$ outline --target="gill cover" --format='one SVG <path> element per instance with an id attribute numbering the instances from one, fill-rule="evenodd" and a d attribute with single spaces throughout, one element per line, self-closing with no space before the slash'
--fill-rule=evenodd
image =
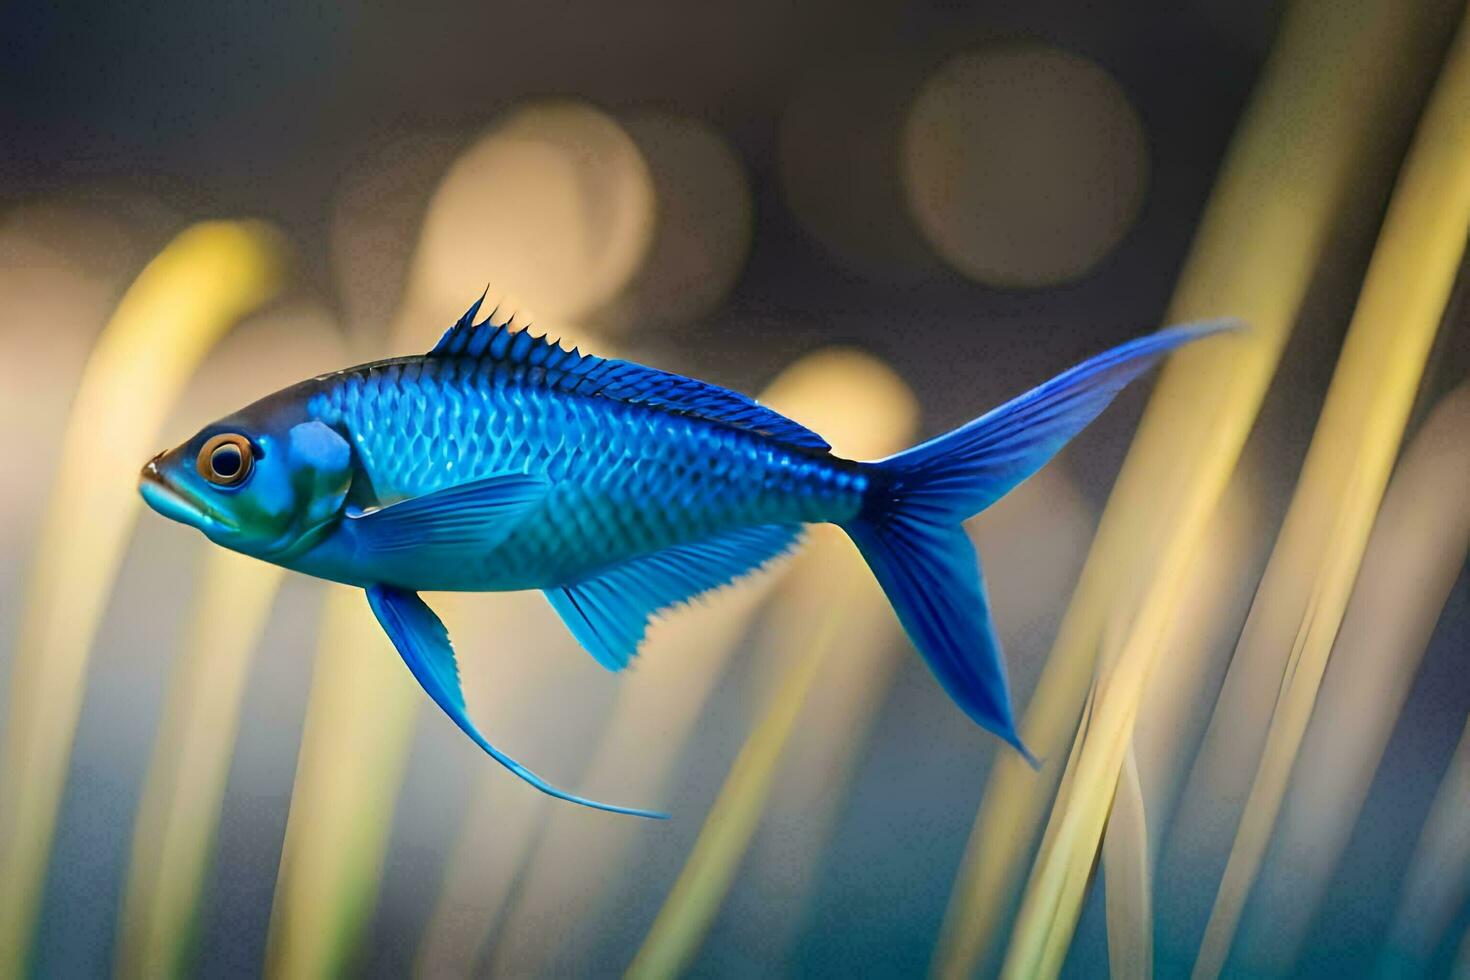
<path id="1" fill-rule="evenodd" d="M 287 457 L 291 474 L 291 482 L 304 531 L 308 532 L 324 524 L 342 511 L 351 482 L 351 450 L 347 441 L 336 431 L 321 421 L 313 420 L 294 425 L 287 433 Z"/>

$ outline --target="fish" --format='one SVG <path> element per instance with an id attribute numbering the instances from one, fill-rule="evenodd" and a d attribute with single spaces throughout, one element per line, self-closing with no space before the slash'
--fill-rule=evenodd
<path id="1" fill-rule="evenodd" d="M 1097 355 L 961 427 L 880 461 L 855 461 L 836 456 L 821 435 L 736 391 L 632 362 L 589 354 L 519 328 L 497 308 L 478 321 L 483 294 L 426 354 L 372 362 L 301 381 L 206 426 L 182 444 L 151 459 L 139 475 L 141 497 L 159 515 L 195 528 L 215 544 L 302 574 L 362 589 L 378 622 L 424 691 L 472 741 L 510 772 L 555 798 L 614 813 L 665 819 L 667 813 L 591 800 L 558 788 L 495 747 L 469 717 L 449 632 L 419 593 L 541 590 L 577 642 L 603 667 L 617 672 L 633 661 L 651 619 L 768 565 L 797 548 L 807 524 L 828 523 L 842 527 L 865 558 L 907 634 L 943 689 L 967 716 L 1038 764 L 1020 737 L 976 551 L 962 525 L 1034 473 L 1100 413 L 1123 387 L 1178 347 L 1233 327 L 1227 320 L 1162 329 Z"/>

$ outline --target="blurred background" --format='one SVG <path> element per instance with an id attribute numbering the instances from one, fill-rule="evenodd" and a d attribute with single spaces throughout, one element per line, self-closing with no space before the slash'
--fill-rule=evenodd
<path id="1" fill-rule="evenodd" d="M 580 812 L 540 797 L 491 763 L 427 702 L 367 618 L 361 598 L 216 557 L 193 531 L 136 511 L 136 468 L 219 414 L 308 375 L 384 355 L 423 352 L 490 281 L 493 293 L 555 336 L 755 394 L 828 433 L 837 447 L 869 458 L 946 430 L 1063 369 L 1162 324 L 1233 137 L 1291 13 L 1280 3 L 8 4 L 0 11 L 0 706 L 9 815 L 1 966 L 39 975 L 610 975 L 654 951 L 676 880 L 713 895 L 672 961 L 640 959 L 648 974 L 900 976 L 940 970 L 935 952 L 993 762 L 1004 750 L 949 703 L 836 540 L 665 622 L 627 675 L 608 676 L 578 649 L 536 595 L 444 599 L 443 614 L 456 637 L 471 705 L 491 739 L 547 777 L 580 793 L 672 810 L 662 825 Z M 1454 35 L 1456 3 L 1402 4 L 1415 9 L 1402 31 L 1370 2 L 1341 4 L 1357 37 L 1388 28 L 1398 44 L 1394 85 L 1367 105 L 1374 134 L 1354 159 L 1237 464 L 1200 548 L 1184 640 L 1192 669 L 1150 693 L 1158 713 L 1139 717 L 1162 762 L 1142 774 L 1150 815 L 1155 972 L 1188 974 L 1239 819 L 1229 806 L 1214 808 L 1195 754 L 1224 726 L 1233 652 L 1297 486 L 1402 161 Z M 1372 666 L 1391 640 L 1367 641 L 1363 684 L 1333 672 L 1320 696 L 1340 705 L 1402 687 L 1345 819 L 1341 805 L 1288 794 L 1281 829 L 1335 820 L 1342 846 L 1317 864 L 1321 887 L 1307 902 L 1291 890 L 1302 857 L 1278 839 L 1237 933 L 1229 974 L 1371 975 L 1393 942 L 1428 820 L 1444 793 L 1470 709 L 1470 580 L 1463 574 L 1470 307 L 1462 270 L 1413 379 L 1403 444 L 1450 468 L 1432 496 L 1408 490 L 1398 512 L 1415 538 L 1370 543 L 1363 574 L 1409 584 L 1424 608 L 1393 637 L 1396 660 Z M 1150 382 L 1127 391 L 1058 461 L 973 523 L 1019 707 L 1035 688 L 1149 394 Z M 1470 921 L 1461 860 L 1452 845 L 1427 952 L 1403 970 L 1444 974 Z M 1109 971 L 1109 919 L 1096 875 L 1081 909 L 1064 973 L 1095 977 Z M 1224 742 L 1248 786 L 1283 670 L 1256 670 L 1233 697 L 1266 711 Z M 1338 643 L 1385 618 L 1355 593 Z M 1273 933 L 1275 903 L 1305 909 L 1289 938 Z M 833 637 L 813 627 L 837 609 L 863 626 Z M 1332 757 L 1332 729 L 1308 731 L 1305 750 Z M 754 815 L 709 820 L 743 793 Z M 699 839 L 725 876 L 688 863 Z M 1392 541 L 1442 542 L 1427 572 L 1421 548 Z"/>

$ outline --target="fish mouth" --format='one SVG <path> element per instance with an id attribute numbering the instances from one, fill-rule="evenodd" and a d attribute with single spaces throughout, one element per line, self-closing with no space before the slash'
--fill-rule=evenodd
<path id="1" fill-rule="evenodd" d="M 177 490 L 168 482 L 158 467 L 158 457 L 154 457 L 143 469 L 139 478 L 139 491 L 146 503 L 157 512 L 168 519 L 205 531 L 234 529 L 233 524 L 226 522 Z"/>

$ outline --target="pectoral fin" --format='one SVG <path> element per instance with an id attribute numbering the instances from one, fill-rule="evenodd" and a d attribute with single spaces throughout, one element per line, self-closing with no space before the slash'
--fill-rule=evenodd
<path id="1" fill-rule="evenodd" d="M 451 641 L 441 621 L 416 593 L 385 586 L 371 586 L 366 591 L 371 608 L 408 667 L 429 695 L 469 737 L 499 763 L 536 788 L 553 797 L 605 811 L 666 820 L 668 814 L 607 804 L 580 797 L 556 788 L 491 745 L 477 729 L 468 716 Z"/>
<path id="2" fill-rule="evenodd" d="M 504 474 L 452 487 L 371 510 L 349 517 L 361 543 L 376 552 L 433 549 L 488 550 L 502 543 L 530 511 L 544 499 L 550 485 L 543 478 L 521 474 Z"/>

